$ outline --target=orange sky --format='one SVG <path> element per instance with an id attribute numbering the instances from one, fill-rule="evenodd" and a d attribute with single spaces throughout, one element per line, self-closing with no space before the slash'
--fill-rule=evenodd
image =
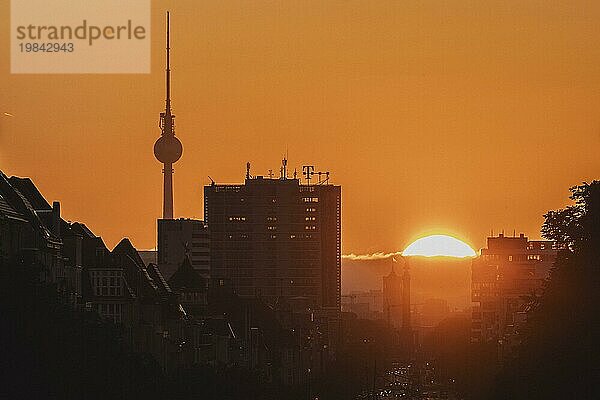
<path id="1" fill-rule="evenodd" d="M 152 147 L 159 134 L 158 115 L 164 106 L 163 55 L 164 9 L 172 10 L 173 111 L 177 117 L 177 134 L 184 144 L 184 156 L 175 166 L 175 216 L 202 217 L 201 186 L 208 183 L 208 174 L 221 184 L 242 181 L 246 161 L 251 161 L 255 175 L 279 169 L 279 160 L 287 147 L 292 167 L 310 163 L 332 172 L 332 181 L 343 186 L 343 252 L 397 251 L 424 232 L 453 233 L 480 248 L 491 228 L 522 231 L 537 238 L 544 211 L 566 205 L 569 186 L 600 176 L 600 1 L 485 1 L 481 0 L 429 1 L 241 1 L 153 0 L 153 62 L 151 75 L 10 75 L 9 70 L 9 1 L 0 2 L 0 156 L 0 169 L 8 174 L 31 177 L 49 201 L 61 200 L 64 218 L 84 221 L 111 246 L 127 235 L 139 249 L 155 247 L 155 219 L 161 215 L 162 166 L 153 158 Z"/>

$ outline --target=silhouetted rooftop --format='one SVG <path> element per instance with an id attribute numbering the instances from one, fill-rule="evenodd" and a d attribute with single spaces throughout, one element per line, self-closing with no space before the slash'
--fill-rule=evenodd
<path id="1" fill-rule="evenodd" d="M 207 282 L 192 266 L 189 257 L 186 256 L 180 266 L 170 278 L 168 282 L 169 286 L 174 290 L 186 289 L 191 290 L 205 291 L 207 287 Z"/>

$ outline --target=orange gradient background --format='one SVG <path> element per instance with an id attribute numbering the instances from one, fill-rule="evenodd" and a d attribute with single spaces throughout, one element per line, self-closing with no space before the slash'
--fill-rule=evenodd
<path id="1" fill-rule="evenodd" d="M 401 250 L 417 237 L 429 233 L 455 234 L 475 248 L 482 247 L 490 229 L 523 232 L 536 239 L 544 212 L 566 205 L 569 185 L 600 177 L 600 1 L 421 1 L 236 1 L 154 0 L 152 4 L 152 73 L 148 75 L 10 75 L 9 1 L 0 4 L 0 168 L 7 174 L 31 177 L 49 201 L 61 200 L 64 218 L 83 221 L 111 247 L 125 235 L 139 248 L 155 247 L 155 219 L 161 215 L 162 174 L 151 148 L 159 135 L 158 116 L 164 107 L 164 10 L 172 10 L 173 111 L 177 117 L 176 132 L 185 147 L 182 159 L 175 166 L 175 216 L 202 218 L 202 188 L 210 176 L 220 183 L 242 182 L 246 161 L 252 161 L 252 173 L 267 175 L 268 169 L 279 170 L 279 160 L 288 148 L 291 169 L 308 163 L 332 173 L 332 182 L 343 186 L 343 253 L 365 253 Z"/>

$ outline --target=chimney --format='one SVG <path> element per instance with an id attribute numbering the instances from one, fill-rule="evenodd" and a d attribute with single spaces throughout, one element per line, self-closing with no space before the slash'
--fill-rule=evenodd
<path id="1" fill-rule="evenodd" d="M 52 232 L 56 237 L 60 237 L 60 202 L 56 201 L 54 201 L 52 207 Z"/>

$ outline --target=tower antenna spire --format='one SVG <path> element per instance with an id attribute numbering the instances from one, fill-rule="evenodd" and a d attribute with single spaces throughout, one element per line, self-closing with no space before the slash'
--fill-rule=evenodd
<path id="1" fill-rule="evenodd" d="M 166 110 L 165 108 L 166 114 L 171 114 L 170 90 L 170 80 L 171 76 L 170 63 L 170 13 L 171 12 L 167 11 L 166 22 Z"/>

